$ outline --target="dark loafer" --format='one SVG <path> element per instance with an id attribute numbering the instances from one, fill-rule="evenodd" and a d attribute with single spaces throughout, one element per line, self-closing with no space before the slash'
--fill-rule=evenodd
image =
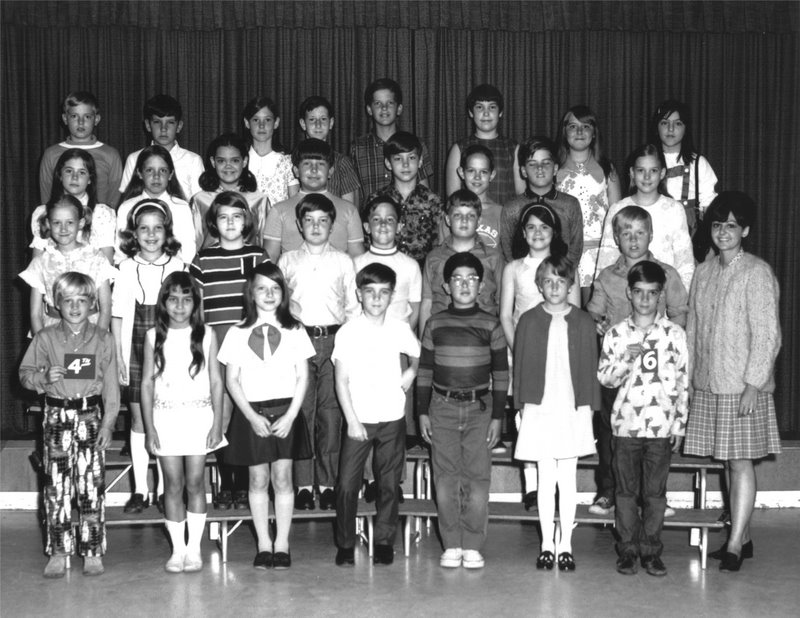
<path id="1" fill-rule="evenodd" d="M 323 491 L 320 495 L 319 501 L 319 505 L 321 510 L 334 510 L 336 505 L 335 493 L 333 489 L 329 488 Z"/>
<path id="2" fill-rule="evenodd" d="M 725 552 L 721 561 L 719 569 L 723 572 L 738 572 L 740 569 L 744 558 L 731 552 Z"/>
<path id="3" fill-rule="evenodd" d="M 290 553 L 284 552 L 277 552 L 273 554 L 273 568 L 277 570 L 283 570 L 287 569 L 291 567 L 291 558 Z"/>
<path id="4" fill-rule="evenodd" d="M 349 566 L 354 565 L 354 548 L 339 548 L 336 555 L 335 562 L 336 566 Z"/>
<path id="5" fill-rule="evenodd" d="M 263 552 L 258 552 L 254 560 L 253 565 L 256 569 L 266 570 L 273 566 L 273 553 L 268 551 L 261 551 Z"/>
<path id="6" fill-rule="evenodd" d="M 558 559 L 558 567 L 560 571 L 573 571 L 577 568 L 573 557 L 570 552 L 564 552 L 559 554 Z"/>
<path id="7" fill-rule="evenodd" d="M 233 496 L 231 491 L 227 490 L 221 490 L 213 501 L 215 508 L 222 510 L 229 510 L 233 505 Z"/>
<path id="8" fill-rule="evenodd" d="M 753 558 L 754 552 L 753 542 L 751 540 L 742 545 L 741 555 L 742 559 L 749 559 Z M 722 560 L 725 553 L 727 553 L 727 541 L 716 551 L 709 553 L 709 557 L 716 560 Z"/>
<path id="9" fill-rule="evenodd" d="M 619 557 L 616 563 L 616 569 L 618 573 L 625 575 L 635 575 L 638 570 L 636 556 L 630 554 L 626 554 Z"/>
<path id="10" fill-rule="evenodd" d="M 555 562 L 555 557 L 553 553 L 549 551 L 545 551 L 540 553 L 537 559 L 536 564 L 536 568 L 541 570 L 542 569 L 553 570 Z"/>
<path id="11" fill-rule="evenodd" d="M 384 544 L 377 544 L 374 551 L 373 564 L 378 564 L 389 565 L 393 563 L 394 557 L 394 551 L 393 546 Z"/>
<path id="12" fill-rule="evenodd" d="M 643 556 L 641 559 L 642 566 L 650 576 L 664 576 L 668 573 L 666 567 L 660 557 L 656 556 Z"/>
<path id="13" fill-rule="evenodd" d="M 522 502 L 524 507 L 526 511 L 530 511 L 533 508 L 537 508 L 537 491 L 531 491 L 526 493 L 523 497 Z"/>
<path id="14" fill-rule="evenodd" d="M 315 510 L 314 498 L 312 492 L 306 489 L 301 489 L 297 494 L 295 498 L 295 509 L 300 510 Z"/>

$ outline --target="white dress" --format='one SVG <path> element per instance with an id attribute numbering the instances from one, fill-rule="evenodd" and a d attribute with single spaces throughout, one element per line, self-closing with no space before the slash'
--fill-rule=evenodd
<path id="1" fill-rule="evenodd" d="M 567 324 L 565 318 L 571 307 L 564 311 L 552 314 L 552 320 L 549 328 L 545 374 L 545 386 L 541 404 L 526 403 L 523 408 L 515 452 L 515 458 L 524 461 L 539 461 L 545 459 L 563 459 L 587 455 L 595 453 L 595 442 L 593 434 L 591 409 L 587 404 L 574 408 L 575 399 L 570 372 Z"/>
<path id="2" fill-rule="evenodd" d="M 153 422 L 158 435 L 160 446 L 157 456 L 170 456 L 202 455 L 207 453 L 206 440 L 213 423 L 213 413 L 208 366 L 207 362 L 193 378 L 189 375 L 189 367 L 192 361 L 190 345 L 191 328 L 175 329 L 169 328 L 164 345 L 165 369 L 155 381 L 154 391 Z M 206 359 L 210 358 L 210 327 L 206 326 L 202 347 Z M 215 449 L 228 443 L 224 440 Z"/>

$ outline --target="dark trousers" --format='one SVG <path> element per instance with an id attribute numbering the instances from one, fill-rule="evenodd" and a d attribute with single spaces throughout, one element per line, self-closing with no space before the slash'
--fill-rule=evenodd
<path id="1" fill-rule="evenodd" d="M 343 440 L 339 466 L 339 474 L 336 490 L 336 543 L 339 548 L 354 548 L 356 539 L 355 524 L 358 498 L 364 467 L 368 455 L 373 448 L 372 466 L 377 490 L 376 504 L 377 510 L 374 531 L 375 544 L 393 545 L 396 537 L 398 517 L 398 489 L 405 457 L 405 418 L 394 421 L 371 424 L 365 423 L 368 439 L 364 441 L 356 441 L 345 435 Z"/>
<path id="2" fill-rule="evenodd" d="M 616 495 L 615 526 L 620 539 L 616 546 L 620 555 L 660 556 L 663 548 L 661 536 L 666 505 L 666 489 L 671 457 L 670 438 L 627 438 L 613 437 L 614 455 L 613 459 L 616 482 Z M 641 516 L 639 510 L 639 498 L 641 498 Z"/>
<path id="3" fill-rule="evenodd" d="M 601 387 L 601 410 L 595 412 L 593 418 L 594 435 L 597 442 L 599 464 L 595 472 L 595 478 L 597 490 L 597 497 L 606 497 L 613 500 L 615 488 L 612 460 L 612 439 L 611 416 L 614 402 L 617 395 L 618 389 Z"/>

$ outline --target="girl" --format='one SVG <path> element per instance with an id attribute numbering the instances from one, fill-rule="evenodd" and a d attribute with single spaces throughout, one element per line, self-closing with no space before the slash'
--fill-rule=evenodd
<path id="1" fill-rule="evenodd" d="M 232 191 L 224 191 L 215 195 L 205 215 L 205 227 L 210 238 L 216 239 L 216 244 L 199 252 L 190 267 L 190 271 L 200 288 L 203 305 L 205 322 L 214 329 L 218 341 L 223 342 L 228 329 L 242 320 L 244 305 L 244 282 L 256 266 L 267 259 L 265 249 L 245 243 L 245 238 L 249 237 L 253 228 L 253 216 L 245 198 L 239 193 Z M 220 474 L 220 490 L 214 501 L 215 507 L 223 509 L 248 507 L 248 487 L 247 470 L 240 466 L 228 465 L 225 461 L 227 451 L 219 451 L 217 457 Z M 223 400 L 223 430 L 227 429 L 233 406 L 230 398 L 225 394 Z"/>
<path id="2" fill-rule="evenodd" d="M 106 205 L 97 203 L 96 189 L 97 183 L 96 166 L 93 157 L 84 150 L 75 148 L 67 150 L 59 157 L 54 171 L 50 201 L 56 200 L 64 194 L 72 195 L 78 199 L 91 217 L 91 232 L 87 231 L 88 244 L 102 252 L 111 264 L 116 236 L 116 216 L 113 210 Z M 49 241 L 41 237 L 39 233 L 43 219 L 46 215 L 46 205 L 41 205 L 35 209 L 31 219 L 31 227 L 33 234 L 33 239 L 30 245 L 35 256 L 41 254 Z"/>
<path id="3" fill-rule="evenodd" d="M 191 262 L 196 252 L 195 228 L 192 213 L 175 174 L 175 168 L 169 152 L 161 146 L 154 144 L 143 149 L 137 158 L 136 171 L 122 197 L 117 213 L 117 228 L 121 230 L 125 228 L 130 210 L 141 200 L 148 198 L 162 201 L 168 206 L 172 219 L 175 236 L 180 243 L 181 248 L 178 257 L 187 264 Z M 119 263 L 127 256 L 122 252 L 118 241 L 115 253 L 115 262 Z"/>
<path id="4" fill-rule="evenodd" d="M 562 119 L 558 158 L 559 167 L 556 175 L 557 189 L 576 197 L 582 206 L 584 240 L 583 251 L 578 268 L 582 299 L 585 304 L 589 299 L 596 269 L 597 255 L 603 229 L 603 222 L 610 205 L 621 199 L 620 183 L 614 167 L 601 148 L 601 137 L 595 114 L 587 106 L 579 105 L 569 109 Z"/>
<path id="5" fill-rule="evenodd" d="M 730 191 L 720 193 L 709 206 L 706 215 L 716 256 L 699 265 L 691 288 L 687 329 L 687 341 L 692 360 L 692 382 L 694 391 L 686 434 L 685 453 L 723 460 L 726 466 L 731 518 L 731 526 L 727 542 L 712 557 L 721 560 L 720 570 L 739 571 L 743 559 L 754 556 L 750 528 L 756 493 L 755 460 L 781 451 L 773 397 L 775 386 L 775 360 L 782 344 L 778 311 L 779 291 L 777 281 L 770 266 L 759 258 L 744 251 L 743 241 L 749 234 L 755 219 L 755 203 L 744 193 Z"/>
<path id="6" fill-rule="evenodd" d="M 145 444 L 145 436 L 140 401 L 145 333 L 155 325 L 155 308 L 162 282 L 170 273 L 185 269 L 183 262 L 175 256 L 181 246 L 173 235 L 171 214 L 167 204 L 159 200 L 144 199 L 135 205 L 128 216 L 127 226 L 121 233 L 121 250 L 128 257 L 119 264 L 119 273 L 112 297 L 112 329 L 116 342 L 118 371 L 120 383 L 128 386 L 128 405 L 131 415 L 130 449 L 135 491 L 123 511 L 138 513 L 149 506 L 149 493 L 147 487 L 147 476 L 149 457 Z M 158 508 L 163 513 L 163 475 L 159 464 L 158 485 L 156 495 Z"/>
<path id="7" fill-rule="evenodd" d="M 78 238 L 81 231 L 87 236 L 91 236 L 91 217 L 77 198 L 69 194 L 64 194 L 46 205 L 45 216 L 41 221 L 39 236 L 53 241 L 47 243 L 39 254 L 35 255 L 20 277 L 31 287 L 30 310 L 31 331 L 35 336 L 43 327 L 58 323 L 61 317 L 54 303 L 53 285 L 60 275 L 70 271 L 80 272 L 91 277 L 97 288 L 97 312 L 92 313 L 88 319 L 102 330 L 109 328 L 111 301 L 110 283 L 114 279 L 116 271 L 101 252 L 91 245 L 81 243 Z"/>
<path id="8" fill-rule="evenodd" d="M 576 473 L 578 457 L 595 453 L 591 410 L 600 408 L 600 393 L 596 375 L 598 358 L 595 328 L 592 316 L 569 304 L 568 298 L 575 277 L 572 265 L 565 257 L 551 256 L 544 259 L 536 273 L 536 282 L 544 301 L 521 316 L 515 335 L 514 360 L 514 385 L 515 405 L 523 411 L 515 453 L 515 459 L 537 462 L 539 477 L 538 505 L 542 532 L 542 547 L 536 563 L 537 569 L 553 569 L 556 549 L 554 517 L 556 485 L 559 493 L 560 537 L 558 541 L 558 568 L 564 572 L 576 569 L 570 543 L 577 500 Z"/>
<path id="9" fill-rule="evenodd" d="M 299 414 L 308 383 L 308 360 L 316 353 L 303 327 L 290 313 L 288 288 L 280 269 L 270 262 L 263 262 L 248 275 L 245 296 L 246 317 L 242 323 L 228 332 L 219 354 L 219 361 L 227 366 L 226 377 L 227 388 L 236 405 L 229 433 L 231 443 L 230 462 L 249 466 L 250 476 L 249 502 L 257 535 L 258 550 L 253 567 L 284 569 L 291 566 L 288 540 L 293 511 L 292 460 L 311 458 L 311 450 L 303 415 Z M 271 479 L 273 485 L 275 506 L 276 532 L 274 543 L 270 540 L 268 520 L 268 487 Z"/>
<path id="10" fill-rule="evenodd" d="M 628 158 L 629 171 L 631 179 L 631 195 L 613 205 L 606 216 L 597 264 L 598 272 L 615 262 L 620 255 L 613 236 L 613 218 L 623 207 L 631 205 L 640 206 L 651 215 L 652 221 L 653 238 L 650 245 L 650 250 L 656 259 L 666 263 L 677 270 L 686 289 L 689 290 L 694 270 L 694 261 L 691 242 L 684 209 L 680 203 L 661 193 L 663 180 L 667 171 L 661 149 L 651 144 L 646 144 L 636 148 Z"/>
<path id="11" fill-rule="evenodd" d="M 292 169 L 291 156 L 273 147 L 273 139 L 277 147 L 275 132 L 281 122 L 276 105 L 269 97 L 256 97 L 245 105 L 242 115 L 244 126 L 249 132 L 250 139 L 249 160 L 250 167 L 257 180 L 258 191 L 267 195 L 270 203 L 274 205 L 296 194 L 299 189 L 299 181 L 294 175 Z"/>
<path id="12" fill-rule="evenodd" d="M 221 191 L 235 191 L 245 198 L 255 223 L 244 237 L 247 242 L 263 243 L 263 228 L 270 205 L 269 199 L 258 191 L 256 178 L 248 168 L 247 148 L 243 139 L 234 134 L 222 134 L 210 143 L 207 153 L 210 168 L 202 174 L 199 181 L 202 191 L 192 197 L 192 208 L 195 219 L 197 246 L 207 247 L 214 243 L 214 237 L 210 235 L 206 222 L 206 214 L 215 198 Z"/>
<path id="13" fill-rule="evenodd" d="M 224 387 L 217 358 L 218 346 L 213 330 L 202 323 L 199 291 L 187 272 L 174 272 L 166 277 L 160 289 L 156 309 L 156 326 L 146 332 L 141 393 L 141 404 L 149 451 L 158 456 L 165 474 L 165 523 L 174 549 L 165 566 L 166 571 L 171 573 L 200 571 L 203 564 L 200 545 L 206 518 L 205 488 L 203 474 L 207 452 L 226 444 L 222 434 L 222 395 Z M 184 508 L 184 490 L 188 497 Z M 184 539 L 188 527 L 188 544 Z"/>

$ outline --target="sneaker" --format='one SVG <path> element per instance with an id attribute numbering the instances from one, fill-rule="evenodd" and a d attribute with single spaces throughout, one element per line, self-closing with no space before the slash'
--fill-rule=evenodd
<path id="1" fill-rule="evenodd" d="M 664 514 L 664 518 L 669 518 L 674 517 L 676 513 L 674 509 L 667 504 L 665 508 Z"/>
<path id="2" fill-rule="evenodd" d="M 462 559 L 462 567 L 469 569 L 476 569 L 483 568 L 485 564 L 484 558 L 480 552 L 476 550 L 466 549 L 468 550 L 463 550 Z"/>
<path id="3" fill-rule="evenodd" d="M 649 575 L 658 577 L 667 575 L 667 569 L 659 556 L 650 556 L 644 557 L 644 555 L 641 559 L 642 566 Z"/>
<path id="4" fill-rule="evenodd" d="M 636 559 L 636 556 L 630 554 L 626 554 L 619 557 L 616 563 L 616 569 L 618 573 L 626 575 L 635 575 L 638 570 Z"/>
<path id="5" fill-rule="evenodd" d="M 524 507 L 526 511 L 530 511 L 533 508 L 537 508 L 537 491 L 531 491 L 526 493 L 523 497 L 522 502 Z"/>
<path id="6" fill-rule="evenodd" d="M 50 557 L 42 575 L 46 578 L 60 578 L 65 576 L 67 568 L 66 563 L 68 558 L 64 555 L 54 555 Z"/>
<path id="7" fill-rule="evenodd" d="M 184 557 L 183 564 L 183 571 L 186 573 L 202 571 L 203 566 L 202 554 L 198 551 L 188 551 Z"/>
<path id="8" fill-rule="evenodd" d="M 87 576 L 95 576 L 103 574 L 105 571 L 101 556 L 86 556 L 84 560 L 83 574 Z"/>
<path id="9" fill-rule="evenodd" d="M 124 513 L 142 513 L 145 508 L 150 507 L 149 499 L 145 499 L 144 495 L 140 493 L 134 493 L 126 503 L 123 509 Z"/>
<path id="10" fill-rule="evenodd" d="M 230 510 L 233 506 L 234 502 L 232 492 L 228 490 L 221 490 L 216 496 L 213 502 L 215 508 L 222 510 Z"/>
<path id="11" fill-rule="evenodd" d="M 166 572 L 171 573 L 179 573 L 183 572 L 184 568 L 184 561 L 185 555 L 181 552 L 177 552 L 172 554 L 170 558 L 165 565 Z"/>
<path id="12" fill-rule="evenodd" d="M 496 445 L 491 449 L 491 452 L 495 454 L 503 453 L 505 452 L 507 447 L 506 446 L 502 441 L 498 441 Z"/>
<path id="13" fill-rule="evenodd" d="M 463 553 L 461 548 L 451 548 L 444 551 L 440 558 L 440 566 L 447 568 L 456 568 L 461 566 Z"/>
<path id="14" fill-rule="evenodd" d="M 588 509 L 589 513 L 600 515 L 609 515 L 614 509 L 614 504 L 613 499 L 605 496 L 599 496 Z"/>

